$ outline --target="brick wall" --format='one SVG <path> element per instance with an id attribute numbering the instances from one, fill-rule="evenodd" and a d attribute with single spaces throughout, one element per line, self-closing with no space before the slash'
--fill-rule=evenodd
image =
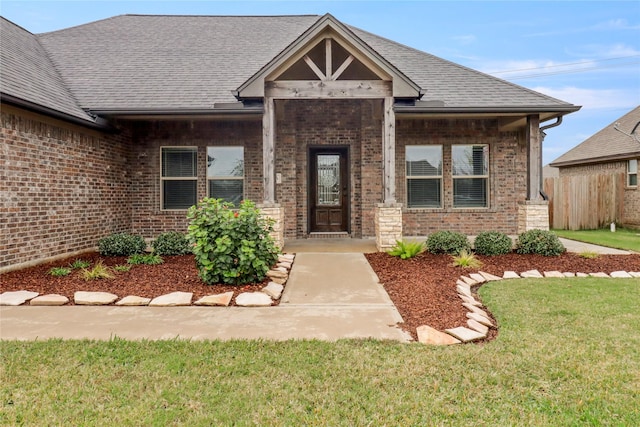
<path id="1" fill-rule="evenodd" d="M 0 268 L 47 258 L 96 246 L 98 239 L 110 233 L 129 230 L 131 214 L 130 205 L 130 150 L 126 133 L 104 134 L 3 105 L 1 116 L 0 147 Z"/>
<path id="2" fill-rule="evenodd" d="M 518 218 L 518 202 L 526 200 L 526 144 L 523 133 L 515 132 L 499 132 L 497 120 L 413 120 L 397 118 L 396 143 L 397 201 L 404 205 L 403 220 L 403 232 L 405 236 L 424 236 L 439 230 L 447 230 L 458 231 L 468 235 L 476 235 L 479 231 L 494 230 L 516 235 Z M 405 145 L 427 145 L 430 144 L 443 145 L 443 207 L 439 209 L 408 209 L 406 203 Z M 453 208 L 453 195 L 451 165 L 451 148 L 452 144 L 489 144 L 489 207 L 481 209 L 467 209 Z"/>
<path id="3" fill-rule="evenodd" d="M 308 165 L 309 147 L 330 146 L 345 146 L 349 148 L 350 190 L 350 220 L 352 237 L 375 237 L 374 221 L 375 205 L 382 201 L 382 100 L 285 100 L 276 102 L 276 173 L 282 173 L 282 184 L 276 184 L 276 200 L 284 208 L 285 220 L 285 238 L 300 238 L 308 235 Z"/>
<path id="4" fill-rule="evenodd" d="M 133 136 L 133 163 L 135 167 L 132 178 L 132 231 L 151 239 L 162 232 L 171 230 L 186 231 L 188 224 L 186 217 L 187 210 L 167 211 L 161 209 L 160 194 L 160 154 L 162 146 L 190 146 L 198 148 L 197 166 L 198 176 L 198 200 L 207 196 L 206 160 L 208 146 L 244 146 L 245 176 L 244 187 L 245 197 L 257 203 L 261 203 L 263 199 L 262 164 L 262 123 L 260 119 L 248 121 L 214 121 L 206 120 L 137 122 L 131 124 Z"/>

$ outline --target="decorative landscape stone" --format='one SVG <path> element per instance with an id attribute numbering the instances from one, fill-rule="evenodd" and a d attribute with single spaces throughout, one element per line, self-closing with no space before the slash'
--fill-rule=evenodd
<path id="1" fill-rule="evenodd" d="M 576 277 L 580 277 L 584 278 L 585 277 L 589 277 L 589 275 L 585 273 L 579 272 L 577 272 L 576 275 Z"/>
<path id="2" fill-rule="evenodd" d="M 272 300 L 270 296 L 262 292 L 246 292 L 240 294 L 236 297 L 235 301 L 238 306 L 249 307 L 258 307 L 269 306 L 272 304 Z"/>
<path id="3" fill-rule="evenodd" d="M 625 271 L 615 271 L 610 273 L 610 277 L 615 278 L 632 278 L 633 276 Z"/>
<path id="4" fill-rule="evenodd" d="M 34 292 L 23 290 L 19 291 L 8 291 L 0 294 L 0 305 L 7 306 L 16 306 L 24 304 L 25 302 L 34 298 L 40 294 L 38 292 Z"/>
<path id="5" fill-rule="evenodd" d="M 489 315 L 483 310 L 479 308 L 479 307 L 472 304 L 466 303 L 461 304 L 466 308 L 472 312 L 478 313 L 479 314 L 489 319 Z"/>
<path id="6" fill-rule="evenodd" d="M 288 269 L 284 267 L 280 267 L 278 266 L 273 269 L 273 270 L 282 272 L 287 273 L 288 273 Z"/>
<path id="7" fill-rule="evenodd" d="M 270 280 L 275 283 L 283 285 L 286 283 L 287 279 L 287 278 L 270 277 Z"/>
<path id="8" fill-rule="evenodd" d="M 188 292 L 174 292 L 167 294 L 154 298 L 149 304 L 149 306 L 158 307 L 187 306 L 190 305 L 194 293 Z"/>
<path id="9" fill-rule="evenodd" d="M 486 335 L 488 332 L 489 328 L 473 319 L 467 319 L 467 324 L 469 328 L 479 332 Z"/>
<path id="10" fill-rule="evenodd" d="M 278 267 L 282 267 L 288 270 L 290 270 L 292 266 L 292 264 L 288 262 L 279 262 L 275 265 Z"/>
<path id="11" fill-rule="evenodd" d="M 487 334 L 483 334 L 475 330 L 464 327 L 455 327 L 457 328 L 446 329 L 445 332 L 464 342 L 469 342 L 485 338 Z"/>
<path id="12" fill-rule="evenodd" d="M 544 277 L 555 278 L 565 278 L 566 276 L 562 273 L 559 271 L 546 271 L 542 274 L 544 274 Z"/>
<path id="13" fill-rule="evenodd" d="M 426 325 L 416 328 L 418 339 L 419 342 L 423 344 L 436 345 L 447 345 L 458 344 L 462 341 L 449 334 L 441 332 L 437 330 Z"/>
<path id="14" fill-rule="evenodd" d="M 575 273 L 571 272 L 565 272 L 564 271 L 563 276 L 571 278 L 569 277 L 575 277 L 576 275 Z"/>
<path id="15" fill-rule="evenodd" d="M 456 289 L 459 294 L 464 295 L 470 297 L 472 297 L 472 294 L 469 288 L 465 288 L 461 286 L 457 286 Z"/>
<path id="16" fill-rule="evenodd" d="M 460 280 L 461 279 L 470 286 L 473 286 L 478 284 L 479 283 L 475 280 L 469 277 L 462 275 L 464 276 L 460 276 Z"/>
<path id="17" fill-rule="evenodd" d="M 459 294 L 459 296 L 463 301 L 464 303 L 468 303 L 475 306 L 482 306 L 482 304 L 473 297 L 470 297 L 466 295 L 463 295 Z"/>
<path id="18" fill-rule="evenodd" d="M 456 281 L 456 285 L 465 287 L 470 289 L 470 285 L 463 281 L 459 279 Z"/>
<path id="19" fill-rule="evenodd" d="M 261 291 L 270 296 L 273 300 L 277 300 L 280 299 L 282 293 L 284 288 L 283 285 L 273 282 L 269 282 L 266 287 L 261 290 Z"/>
<path id="20" fill-rule="evenodd" d="M 78 291 L 74 293 L 74 303 L 77 305 L 107 305 L 111 304 L 118 299 L 118 296 L 114 294 L 106 292 L 94 292 Z"/>
<path id="21" fill-rule="evenodd" d="M 639 278 L 640 278 L 640 272 L 629 272 L 629 273 L 632 277 Z"/>
<path id="22" fill-rule="evenodd" d="M 269 270 L 268 272 L 267 270 L 266 276 L 270 278 L 281 278 L 285 279 L 288 277 L 288 273 L 285 271 L 273 270 Z"/>
<path id="23" fill-rule="evenodd" d="M 35 306 L 61 306 L 66 304 L 70 301 L 67 297 L 57 294 L 49 294 L 45 295 L 39 296 L 30 301 L 30 305 Z"/>
<path id="24" fill-rule="evenodd" d="M 604 278 L 609 278 L 611 277 L 607 274 L 603 272 L 596 272 L 594 273 L 589 273 L 590 278 L 591 277 Z"/>
<path id="25" fill-rule="evenodd" d="M 503 279 L 517 279 L 522 278 L 514 271 L 505 271 L 503 275 Z"/>
<path id="26" fill-rule="evenodd" d="M 224 293 L 212 295 L 205 296 L 201 298 L 194 302 L 194 305 L 205 306 L 228 306 L 233 298 L 233 292 L 229 291 Z"/>
<path id="27" fill-rule="evenodd" d="M 486 326 L 493 327 L 494 325 L 492 321 L 487 317 L 483 315 L 474 312 L 470 312 L 466 314 L 467 318 L 475 320 L 480 323 Z"/>
<path id="28" fill-rule="evenodd" d="M 146 306 L 150 304 L 151 298 L 140 297 L 138 296 L 127 296 L 116 302 L 115 305 L 120 306 Z"/>
<path id="29" fill-rule="evenodd" d="M 528 271 L 523 272 L 519 275 L 523 278 L 543 278 L 544 276 L 537 270 L 530 270 Z"/>
<path id="30" fill-rule="evenodd" d="M 502 280 L 502 278 L 482 271 L 477 272 L 484 277 L 484 278 L 487 282 L 491 281 L 495 281 Z"/>
<path id="31" fill-rule="evenodd" d="M 480 284 L 486 282 L 486 280 L 484 276 L 478 273 L 471 273 L 469 276 L 478 283 Z"/>

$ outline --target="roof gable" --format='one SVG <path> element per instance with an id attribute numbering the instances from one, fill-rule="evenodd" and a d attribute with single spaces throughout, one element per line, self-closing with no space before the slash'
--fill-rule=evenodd
<path id="1" fill-rule="evenodd" d="M 363 64 L 380 79 L 392 81 L 394 97 L 419 99 L 422 95 L 420 87 L 353 33 L 350 29 L 330 15 L 326 14 L 257 72 L 237 89 L 236 96 L 241 99 L 248 98 L 260 98 L 264 97 L 265 82 L 274 80 L 288 69 L 293 66 L 315 48 L 321 40 L 327 37 L 335 39 L 337 43 L 349 52 L 359 63 Z"/>
<path id="2" fill-rule="evenodd" d="M 549 164 L 557 167 L 616 160 L 640 156 L 640 126 L 636 128 L 634 135 L 629 135 L 632 131 L 640 122 L 640 105 L 614 122 L 605 127 Z"/>

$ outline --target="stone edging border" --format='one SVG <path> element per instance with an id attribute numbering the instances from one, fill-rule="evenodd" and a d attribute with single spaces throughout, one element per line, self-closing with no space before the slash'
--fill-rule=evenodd
<path id="1" fill-rule="evenodd" d="M 130 295 L 119 300 L 117 295 L 106 292 L 89 292 L 79 291 L 74 293 L 74 305 L 110 305 L 115 303 L 116 306 L 145 306 L 166 307 L 195 305 L 200 306 L 228 306 L 233 296 L 233 292 L 205 296 L 192 303 L 193 294 L 189 292 L 175 292 L 159 296 L 153 299 Z M 279 300 L 282 294 L 295 258 L 295 254 L 284 254 L 279 256 L 276 266 L 267 272 L 270 282 L 258 292 L 247 292 L 241 293 L 235 298 L 236 305 L 246 307 L 271 306 L 273 302 Z M 40 295 L 36 292 L 23 290 L 21 291 L 10 291 L 0 294 L 0 306 L 15 306 L 24 305 L 28 302 L 30 306 L 59 306 L 68 304 L 69 298 L 58 294 Z"/>
<path id="2" fill-rule="evenodd" d="M 443 332 L 437 330 L 426 325 L 421 326 L 417 328 L 418 341 L 423 344 L 440 345 L 447 345 L 471 342 L 486 338 L 489 328 L 497 328 L 489 314 L 480 308 L 484 305 L 476 300 L 471 291 L 471 287 L 492 281 L 507 279 L 532 278 L 561 278 L 584 277 L 619 278 L 640 278 L 640 272 L 615 271 L 609 274 L 602 272 L 591 273 L 550 271 L 541 273 L 537 270 L 529 270 L 519 274 L 514 271 L 505 271 L 501 277 L 480 271 L 476 273 L 472 273 L 467 276 L 463 275 L 456 281 L 456 289 L 464 307 L 470 310 L 466 313 L 467 319 L 467 327 L 463 326 L 447 329 Z"/>

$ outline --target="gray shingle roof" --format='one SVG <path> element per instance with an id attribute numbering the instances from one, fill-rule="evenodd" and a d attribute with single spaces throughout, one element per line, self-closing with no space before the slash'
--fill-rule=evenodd
<path id="1" fill-rule="evenodd" d="M 629 134 L 640 120 L 640 105 L 617 120 L 610 124 L 550 163 L 553 166 L 566 166 L 587 163 L 601 162 L 603 161 L 636 157 L 640 157 L 640 125 L 636 131 L 636 139 L 614 129 L 614 124 L 619 123 L 618 128 L 625 133 Z"/>
<path id="2" fill-rule="evenodd" d="M 172 16 L 123 15 L 67 29 L 38 35 L 37 40 L 44 49 L 80 107 L 96 111 L 114 110 L 129 111 L 170 110 L 210 110 L 215 103 L 235 102 L 232 92 L 299 37 L 322 17 L 317 16 Z M 358 37 L 387 60 L 426 92 L 423 100 L 442 101 L 446 107 L 510 108 L 531 107 L 565 110 L 572 105 L 394 42 L 353 27 L 348 27 Z"/>
<path id="3" fill-rule="evenodd" d="M 93 119 L 80 108 L 53 65 L 36 36 L 9 21 L 4 18 L 0 17 L 0 60 L 2 65 L 0 79 L 0 92 L 45 108 L 60 112 L 76 118 L 93 122 Z"/>

